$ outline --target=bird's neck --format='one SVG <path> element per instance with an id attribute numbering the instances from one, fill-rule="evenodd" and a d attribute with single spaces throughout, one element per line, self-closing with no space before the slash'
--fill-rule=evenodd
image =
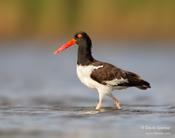
<path id="1" fill-rule="evenodd" d="M 78 50 L 78 55 L 77 64 L 80 65 L 88 65 L 94 61 L 94 58 L 92 57 L 91 50 L 91 45 L 83 44 L 81 45 L 79 45 Z"/>

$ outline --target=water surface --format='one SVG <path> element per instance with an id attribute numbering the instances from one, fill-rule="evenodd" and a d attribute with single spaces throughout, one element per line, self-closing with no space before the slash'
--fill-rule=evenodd
<path id="1" fill-rule="evenodd" d="M 19 137 L 23 138 L 38 137 L 44 138 L 51 137 L 77 137 L 88 137 L 99 137 L 103 138 L 110 137 L 141 137 L 174 137 L 175 127 L 175 109 L 174 90 L 175 74 L 173 73 L 175 69 L 174 58 L 175 60 L 175 48 L 173 48 L 174 43 L 146 42 L 128 42 L 122 43 L 112 42 L 94 43 L 93 54 L 97 59 L 112 63 L 117 66 L 137 73 L 150 82 L 152 87 L 150 90 L 144 91 L 134 88 L 114 92 L 114 95 L 118 97 L 122 104 L 122 110 L 116 110 L 111 99 L 105 98 L 103 110 L 99 112 L 94 110 L 98 97 L 97 93 L 93 90 L 87 88 L 80 83 L 76 75 L 76 55 L 77 48 L 73 47 L 58 56 L 54 56 L 52 53 L 58 45 L 49 48 L 46 44 L 35 42 L 7 42 L 1 43 L 0 58 L 0 136 L 10 138 Z"/>

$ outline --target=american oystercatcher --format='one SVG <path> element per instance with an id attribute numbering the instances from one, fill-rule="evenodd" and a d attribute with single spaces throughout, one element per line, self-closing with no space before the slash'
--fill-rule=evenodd
<path id="1" fill-rule="evenodd" d="M 130 87 L 136 87 L 140 89 L 145 90 L 148 88 L 151 88 L 149 83 L 141 78 L 140 76 L 136 74 L 129 71 L 123 70 L 111 64 L 99 61 L 93 58 L 92 54 L 91 53 L 92 43 L 90 38 L 87 33 L 83 32 L 79 32 L 75 34 L 73 39 L 69 41 L 57 49 L 54 53 L 54 54 L 58 54 L 64 50 L 65 49 L 75 44 L 79 45 L 78 46 L 78 50 L 77 69 L 77 75 L 81 82 L 87 86 L 87 87 L 96 89 L 98 91 L 99 97 L 99 101 L 96 106 L 96 110 L 97 110 L 101 109 L 102 105 L 103 97 L 106 95 L 112 98 L 114 102 L 117 109 L 121 109 L 121 105 L 118 99 L 112 95 L 112 91 L 116 89 L 117 90 L 124 89 Z"/>

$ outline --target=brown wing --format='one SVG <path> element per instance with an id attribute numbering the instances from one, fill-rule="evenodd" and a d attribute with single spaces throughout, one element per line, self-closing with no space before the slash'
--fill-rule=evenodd
<path id="1" fill-rule="evenodd" d="M 145 89 L 150 88 L 150 84 L 147 82 L 141 79 L 140 76 L 132 72 L 126 71 L 116 67 L 115 66 L 108 63 L 98 62 L 94 62 L 93 66 L 99 66 L 103 65 L 103 67 L 96 69 L 93 70 L 91 74 L 91 78 L 96 81 L 102 84 L 107 85 L 106 82 L 107 81 L 111 81 L 115 79 L 120 79 L 118 80 L 122 79 L 120 78 L 127 79 L 127 82 L 125 82 L 125 81 L 119 84 L 115 84 L 118 86 L 122 86 L 133 87 L 133 86 L 137 87 L 141 89 Z"/>
<path id="2" fill-rule="evenodd" d="M 105 81 L 110 81 L 114 79 L 117 79 L 126 78 L 126 74 L 127 76 L 126 72 L 121 69 L 114 66 L 108 63 L 96 62 L 94 64 L 95 66 L 99 66 L 103 65 L 103 67 L 96 69 L 93 70 L 91 74 L 91 78 L 100 83 L 106 85 Z"/>

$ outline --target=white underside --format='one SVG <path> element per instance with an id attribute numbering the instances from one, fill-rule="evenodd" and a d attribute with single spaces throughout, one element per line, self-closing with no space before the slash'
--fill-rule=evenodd
<path id="1" fill-rule="evenodd" d="M 91 73 L 94 69 L 98 69 L 103 67 L 103 65 L 99 66 L 95 66 L 91 65 L 85 66 L 77 65 L 77 75 L 81 82 L 88 87 L 91 88 L 95 89 L 100 93 L 104 95 L 108 95 L 112 93 L 111 92 L 115 89 L 123 89 L 127 87 L 115 86 L 115 87 L 113 86 L 119 84 L 123 82 L 127 82 L 127 80 L 122 78 L 120 79 L 115 79 L 110 81 L 106 81 L 107 85 L 105 85 L 101 84 L 96 81 L 95 81 L 90 77 Z"/>

